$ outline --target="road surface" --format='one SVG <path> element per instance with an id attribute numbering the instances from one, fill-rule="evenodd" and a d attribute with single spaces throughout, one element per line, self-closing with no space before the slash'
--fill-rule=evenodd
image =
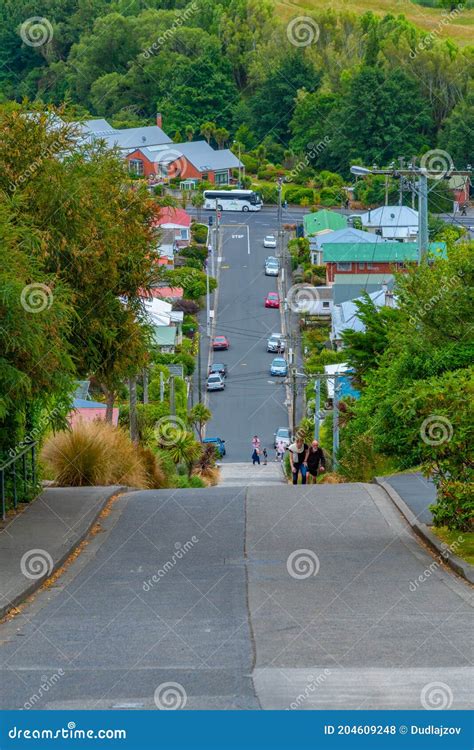
<path id="1" fill-rule="evenodd" d="M 0 625 L 1 709 L 161 709 L 167 699 L 186 709 L 218 709 L 427 708 L 439 698 L 450 709 L 469 707 L 472 695 L 472 594 L 469 586 L 445 569 L 418 544 L 381 488 L 371 485 L 351 484 L 313 487 L 217 488 L 194 490 L 139 491 L 119 498 L 86 548 L 55 584 L 40 592 L 15 618 Z"/>
<path id="2" fill-rule="evenodd" d="M 226 440 L 226 461 L 235 462 L 250 461 L 252 436 L 258 434 L 273 460 L 273 434 L 280 426 L 288 427 L 288 411 L 285 405 L 286 391 L 283 378 L 269 376 L 269 368 L 274 355 L 266 352 L 266 342 L 271 333 L 282 331 L 280 310 L 265 308 L 264 299 L 268 292 L 277 290 L 277 278 L 264 275 L 264 261 L 267 256 L 276 254 L 276 250 L 263 248 L 264 235 L 277 232 L 275 219 L 262 213 L 239 213 L 223 212 L 220 230 L 220 255 L 215 334 L 227 336 L 230 342 L 230 350 L 211 353 L 211 361 L 227 363 L 228 373 L 225 391 L 208 393 L 208 403 L 213 416 L 206 429 L 207 436 L 217 436 Z M 207 340 L 203 350 L 204 371 L 208 362 Z"/>

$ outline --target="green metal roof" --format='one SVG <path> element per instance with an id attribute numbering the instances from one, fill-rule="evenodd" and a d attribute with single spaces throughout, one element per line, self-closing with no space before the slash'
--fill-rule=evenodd
<path id="1" fill-rule="evenodd" d="M 323 246 L 323 262 L 349 262 L 353 261 L 362 262 L 404 262 L 417 261 L 419 252 L 417 242 L 380 242 L 379 244 L 367 243 L 333 243 Z M 445 256 L 446 244 L 437 242 L 439 243 L 430 243 L 429 250 L 435 254 L 441 255 Z"/>
<path id="2" fill-rule="evenodd" d="M 322 210 L 317 212 L 304 215 L 303 220 L 305 236 L 315 234 L 322 231 L 343 229 L 347 227 L 347 220 L 345 216 L 336 213 L 329 210 Z"/>
<path id="3" fill-rule="evenodd" d="M 153 336 L 155 345 L 160 346 L 174 346 L 176 339 L 176 327 L 172 326 L 153 326 Z"/>

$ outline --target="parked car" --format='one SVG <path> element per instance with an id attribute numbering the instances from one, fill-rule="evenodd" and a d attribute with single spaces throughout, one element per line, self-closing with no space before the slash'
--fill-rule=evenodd
<path id="1" fill-rule="evenodd" d="M 266 308 L 279 308 L 280 303 L 278 294 L 275 292 L 269 292 L 266 297 L 264 303 Z"/>
<path id="2" fill-rule="evenodd" d="M 225 441 L 219 437 L 210 437 L 202 440 L 203 444 L 213 444 L 219 457 L 222 457 L 226 455 Z"/>
<path id="3" fill-rule="evenodd" d="M 276 353 L 285 351 L 285 342 L 283 336 L 283 334 L 279 333 L 273 333 L 270 337 L 267 342 L 267 351 L 270 352 L 276 352 Z"/>
<path id="4" fill-rule="evenodd" d="M 212 342 L 212 348 L 215 352 L 215 350 L 225 350 L 229 349 L 230 344 L 226 336 L 219 335 L 214 338 Z"/>
<path id="5" fill-rule="evenodd" d="M 277 446 L 277 442 L 281 441 L 287 448 L 291 443 L 291 433 L 289 429 L 280 426 L 274 434 L 274 448 L 278 447 Z"/>
<path id="6" fill-rule="evenodd" d="M 273 358 L 270 368 L 270 375 L 275 376 L 286 376 L 288 373 L 288 367 L 287 363 L 285 359 L 280 357 Z"/>
<path id="7" fill-rule="evenodd" d="M 220 374 L 223 378 L 227 377 L 227 365 L 223 363 L 212 363 L 209 367 L 208 375 L 215 374 L 215 373 Z"/>
<path id="8" fill-rule="evenodd" d="M 207 390 L 209 391 L 224 390 L 225 386 L 225 380 L 220 374 L 216 373 L 208 376 L 207 382 Z"/>
<path id="9" fill-rule="evenodd" d="M 277 260 L 274 260 L 268 261 L 268 259 L 265 265 L 265 275 L 268 276 L 278 276 L 279 272 L 279 264 Z"/>
<path id="10" fill-rule="evenodd" d="M 273 235 L 268 235 L 264 237 L 263 246 L 266 248 L 276 248 L 277 246 L 277 241 L 275 236 Z"/>

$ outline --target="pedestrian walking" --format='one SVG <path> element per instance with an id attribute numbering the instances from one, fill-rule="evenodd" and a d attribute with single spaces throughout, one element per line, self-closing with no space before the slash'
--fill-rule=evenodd
<path id="1" fill-rule="evenodd" d="M 261 442 L 257 435 L 254 435 L 253 439 L 252 440 L 252 448 L 255 449 L 260 450 L 261 444 Z"/>
<path id="2" fill-rule="evenodd" d="M 268 450 L 264 447 L 262 452 L 263 460 L 263 465 L 267 465 L 268 456 L 267 451 Z"/>
<path id="3" fill-rule="evenodd" d="M 307 458 L 309 450 L 309 446 L 304 441 L 301 437 L 297 437 L 294 443 L 293 443 L 288 447 L 290 459 L 290 466 L 292 473 L 293 485 L 297 485 L 298 481 L 298 474 L 301 473 L 302 484 L 306 485 L 307 467 Z"/>
<path id="4" fill-rule="evenodd" d="M 252 455 L 252 461 L 253 465 L 257 464 L 260 465 L 260 457 L 259 453 L 260 453 L 258 448 L 254 448 Z"/>
<path id="5" fill-rule="evenodd" d="M 285 444 L 281 439 L 277 441 L 275 461 L 282 461 L 285 449 Z"/>
<path id="6" fill-rule="evenodd" d="M 316 483 L 318 474 L 323 473 L 326 468 L 326 463 L 324 453 L 317 440 L 313 440 L 309 449 L 307 457 L 308 479 L 308 484 Z"/>

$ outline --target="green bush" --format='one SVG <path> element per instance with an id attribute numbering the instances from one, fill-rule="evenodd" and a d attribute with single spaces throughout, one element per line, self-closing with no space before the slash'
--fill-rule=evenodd
<path id="1" fill-rule="evenodd" d="M 194 243 L 199 244 L 205 244 L 207 240 L 208 229 L 206 225 L 197 223 L 193 223 L 191 227 L 191 235 Z"/>
<path id="2" fill-rule="evenodd" d="M 140 403 L 137 404 L 137 423 L 139 440 L 145 445 L 149 445 L 153 443 L 155 425 L 161 418 L 169 414 L 169 404 L 167 401 L 161 402 L 151 403 L 146 404 Z M 130 416 L 129 403 L 120 405 L 119 413 L 119 425 L 129 431 L 130 424 L 129 422 Z M 157 381 L 151 381 L 149 388 L 153 391 L 153 395 L 155 395 L 154 390 L 150 387 Z M 158 399 L 159 397 L 159 389 L 158 391 Z"/>
<path id="3" fill-rule="evenodd" d="M 278 188 L 275 186 L 271 186 L 263 185 L 257 188 L 256 188 L 260 194 L 264 204 L 276 204 L 278 201 Z"/>
<path id="4" fill-rule="evenodd" d="M 333 206 L 338 205 L 345 199 L 344 191 L 342 191 L 337 187 L 323 187 L 320 192 L 320 205 L 325 206 Z"/>
<path id="5" fill-rule="evenodd" d="M 302 188 L 296 187 L 294 188 L 287 188 L 285 192 L 285 199 L 289 203 L 301 205 L 301 201 L 306 198 L 309 202 L 308 205 L 312 203 L 314 198 L 314 190 L 309 188 Z"/>
<path id="6" fill-rule="evenodd" d="M 241 161 L 244 165 L 246 171 L 252 174 L 256 174 L 258 169 L 258 160 L 254 157 L 250 155 L 246 154 L 241 154 Z"/>

